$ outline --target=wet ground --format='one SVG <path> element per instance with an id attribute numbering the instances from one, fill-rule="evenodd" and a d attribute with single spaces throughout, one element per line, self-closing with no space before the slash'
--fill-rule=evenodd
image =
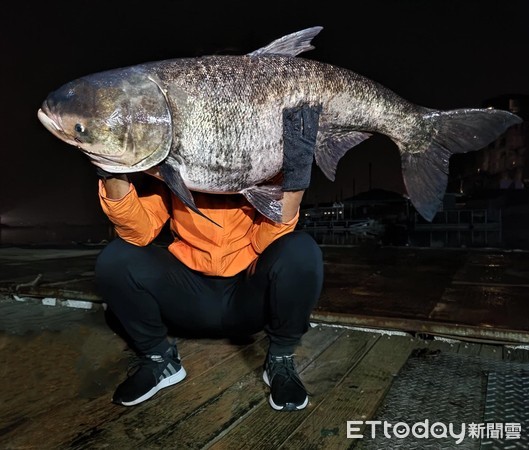
<path id="1" fill-rule="evenodd" d="M 327 322 L 483 340 L 495 342 L 529 343 L 529 306 L 527 292 L 529 285 L 529 252 L 494 249 L 449 249 L 371 246 L 322 246 L 325 266 L 324 288 L 318 305 L 313 314 L 315 319 Z M 83 301 L 98 305 L 102 302 L 93 280 L 95 260 L 102 247 L 78 247 L 72 248 L 0 248 L 0 295 L 21 300 L 34 299 L 54 304 L 66 301 Z"/>
<path id="2" fill-rule="evenodd" d="M 529 252 L 494 249 L 441 249 L 373 246 L 369 247 L 324 247 L 325 273 L 325 286 L 316 313 L 317 317 L 326 320 L 414 332 L 418 332 L 502 342 L 529 342 L 529 298 L 527 294 L 529 286 Z"/>
<path id="3" fill-rule="evenodd" d="M 427 395 L 399 419 L 414 421 L 419 410 L 432 419 L 463 420 L 463 412 L 474 411 L 474 420 L 519 423 L 524 432 L 515 444 L 527 444 L 529 423 L 522 410 L 508 404 L 509 417 L 495 410 L 491 416 L 484 407 L 489 396 L 495 395 L 490 375 L 480 369 L 497 363 L 506 368 L 514 360 L 525 374 L 529 373 L 529 356 L 524 344 L 529 343 L 528 309 L 529 253 L 496 250 L 387 248 L 375 247 L 322 247 L 325 264 L 325 284 L 319 304 L 313 315 L 313 324 L 296 353 L 302 376 L 312 394 L 307 410 L 292 414 L 275 413 L 267 403 L 268 392 L 261 379 L 266 342 L 261 333 L 244 341 L 179 339 L 178 345 L 189 378 L 136 408 L 123 408 L 109 402 L 115 386 L 124 378 L 132 352 L 107 324 L 102 303 L 93 281 L 93 266 L 100 248 L 0 248 L 0 448 L 4 449 L 159 449 L 174 448 L 255 449 L 356 448 L 389 448 L 398 441 L 356 442 L 346 438 L 346 421 L 383 418 L 400 404 L 390 389 L 395 380 L 417 367 L 426 366 L 417 374 L 417 390 L 438 388 L 440 398 L 445 398 L 450 378 L 467 382 L 475 394 L 443 402 L 430 402 Z M 454 373 L 432 378 L 437 366 L 431 356 L 416 362 L 415 354 L 441 355 L 458 364 Z M 469 439 L 457 448 L 484 449 L 486 440 Z M 517 399 L 526 397 L 523 375 L 517 382 L 514 395 Z M 426 442 L 433 448 L 453 448 L 453 440 L 444 447 L 434 440 Z"/>

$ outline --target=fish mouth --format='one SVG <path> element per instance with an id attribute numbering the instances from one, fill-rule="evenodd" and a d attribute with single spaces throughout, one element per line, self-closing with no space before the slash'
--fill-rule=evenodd
<path id="1" fill-rule="evenodd" d="M 81 147 L 81 142 L 77 140 L 70 137 L 58 123 L 58 120 L 54 120 L 51 116 L 52 115 L 47 109 L 44 104 L 43 107 L 38 110 L 37 114 L 38 118 L 45 127 L 48 130 L 54 135 L 63 141 L 76 147 L 95 158 L 104 160 L 101 164 L 109 161 L 114 162 L 111 158 L 107 158 L 101 155 L 99 155 Z"/>
<path id="2" fill-rule="evenodd" d="M 43 108 L 39 108 L 38 113 L 37 111 L 38 118 L 45 127 L 51 132 L 56 135 L 58 133 L 64 133 L 64 130 L 59 126 L 57 122 L 50 117 L 43 109 L 44 107 Z"/>
<path id="3" fill-rule="evenodd" d="M 44 104 L 43 107 L 38 110 L 37 114 L 38 118 L 45 127 L 48 130 L 54 135 L 63 141 L 76 147 L 80 149 L 86 153 L 100 159 L 112 161 L 112 159 L 99 155 L 81 147 L 82 141 L 70 137 L 59 124 L 58 120 L 54 120 L 51 113 L 47 109 Z"/>
<path id="4" fill-rule="evenodd" d="M 59 121 L 53 118 L 53 116 L 46 107 L 44 104 L 38 111 L 37 114 L 38 118 L 45 128 L 58 138 L 72 145 L 78 146 L 80 144 L 67 135 L 62 127 L 59 123 Z"/>
<path id="5" fill-rule="evenodd" d="M 113 173 L 129 173 L 143 170 L 143 168 L 137 169 L 131 167 L 119 165 L 119 161 L 117 161 L 112 157 L 101 155 L 81 146 L 82 142 L 79 141 L 69 136 L 59 124 L 59 119 L 54 119 L 53 115 L 44 103 L 37 113 L 38 118 L 48 131 L 61 140 L 80 149 L 89 156 L 93 164 L 106 170 Z"/>

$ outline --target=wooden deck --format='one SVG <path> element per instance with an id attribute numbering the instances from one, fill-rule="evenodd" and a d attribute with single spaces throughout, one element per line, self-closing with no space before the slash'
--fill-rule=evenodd
<path id="1" fill-rule="evenodd" d="M 313 315 L 314 319 L 322 322 L 346 324 L 356 326 L 398 330 L 407 332 L 478 340 L 493 343 L 529 343 L 529 333 L 527 291 L 529 284 L 529 251 L 516 252 L 497 249 L 453 249 L 364 246 L 352 247 L 322 246 L 325 268 L 323 292 Z M 78 248 L 71 249 L 0 248 L 0 295 L 61 300 L 72 299 L 101 303 L 93 278 L 95 260 L 101 248 Z"/>
<path id="2" fill-rule="evenodd" d="M 102 308 L 87 311 L 59 306 L 54 307 L 3 300 L 0 304 L 3 331 L 0 337 L 0 449 L 330 449 L 353 448 L 359 441 L 346 438 L 346 421 L 351 420 L 367 420 L 374 415 L 396 375 L 414 348 L 425 348 L 497 358 L 527 358 L 527 352 L 500 346 L 438 340 L 423 340 L 404 335 L 393 335 L 314 323 L 297 352 L 297 361 L 303 380 L 312 394 L 308 408 L 299 412 L 276 412 L 267 404 L 268 390 L 260 378 L 268 341 L 261 333 L 246 341 L 236 343 L 225 340 L 179 340 L 179 348 L 188 376 L 182 383 L 162 391 L 152 399 L 135 407 L 124 407 L 112 404 L 110 398 L 114 388 L 125 374 L 130 354 L 122 340 L 107 327 Z"/>
<path id="3" fill-rule="evenodd" d="M 93 265 L 99 250 L 2 249 L 0 257 L 0 449 L 279 449 L 334 449 L 362 447 L 362 440 L 346 439 L 346 421 L 373 419 L 398 373 L 414 349 L 422 348 L 483 356 L 500 360 L 529 361 L 528 350 L 507 345 L 529 343 L 527 288 L 529 284 L 529 252 L 386 248 L 324 248 L 325 282 L 321 298 L 312 318 L 315 326 L 310 329 L 297 352 L 297 361 L 303 380 L 312 394 L 307 409 L 292 413 L 275 412 L 268 404 L 268 389 L 260 378 L 268 341 L 262 333 L 242 343 L 225 340 L 179 340 L 179 348 L 188 377 L 180 384 L 165 390 L 143 404 L 129 408 L 111 404 L 112 392 L 125 375 L 132 353 L 105 323 L 103 306 L 93 284 Z M 89 301 L 90 310 L 67 307 L 73 300 Z M 433 338 L 440 335 L 449 336 L 452 340 Z"/>

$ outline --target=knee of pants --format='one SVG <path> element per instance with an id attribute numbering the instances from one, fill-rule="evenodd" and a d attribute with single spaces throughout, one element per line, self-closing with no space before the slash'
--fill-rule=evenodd
<path id="1" fill-rule="evenodd" d="M 133 255 L 137 247 L 118 238 L 110 242 L 101 252 L 97 258 L 95 266 L 95 277 L 97 284 L 101 286 L 119 279 L 129 271 L 129 263 L 134 260 Z"/>
<path id="2" fill-rule="evenodd" d="M 301 231 L 295 231 L 282 237 L 276 242 L 280 243 L 282 240 L 281 257 L 280 259 L 282 268 L 301 269 L 305 272 L 321 273 L 323 270 L 323 262 L 322 251 L 314 239 L 306 233 Z"/>

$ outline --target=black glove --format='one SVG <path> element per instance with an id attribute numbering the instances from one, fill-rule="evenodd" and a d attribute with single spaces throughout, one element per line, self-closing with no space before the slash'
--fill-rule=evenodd
<path id="1" fill-rule="evenodd" d="M 96 173 L 99 179 L 106 180 L 112 178 L 113 178 L 117 175 L 109 172 L 108 172 L 100 167 L 96 166 Z"/>
<path id="2" fill-rule="evenodd" d="M 96 166 L 96 173 L 98 178 L 103 181 L 107 180 L 111 178 L 123 178 L 124 173 L 110 173 L 98 166 Z"/>
<path id="3" fill-rule="evenodd" d="M 282 191 L 297 191 L 304 190 L 309 187 L 316 140 L 318 130 L 319 116 L 321 109 L 321 105 L 315 106 L 304 105 L 296 108 L 287 109 L 283 111 L 283 137 L 284 141 L 283 148 L 283 178 Z"/>

